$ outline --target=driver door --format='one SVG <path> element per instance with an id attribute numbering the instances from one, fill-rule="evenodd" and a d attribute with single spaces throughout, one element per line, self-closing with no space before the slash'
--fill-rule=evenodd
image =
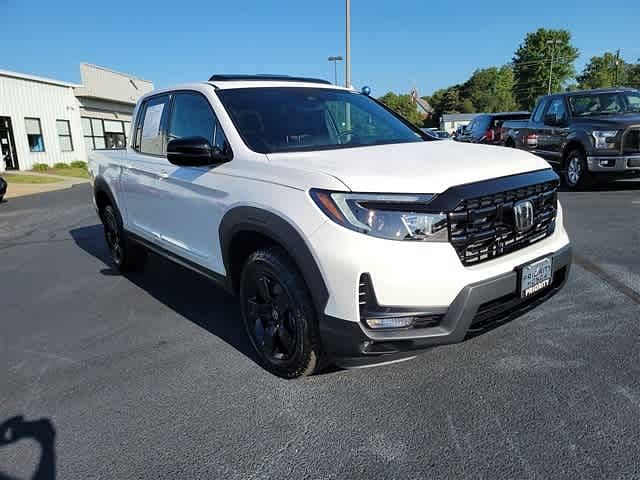
<path id="1" fill-rule="evenodd" d="M 538 135 L 538 151 L 550 162 L 559 164 L 562 156 L 562 148 L 565 142 L 569 132 L 568 123 L 568 111 L 566 107 L 564 96 L 558 96 L 551 99 L 543 118 L 542 135 Z"/>
<path id="2" fill-rule="evenodd" d="M 162 217 L 158 219 L 160 235 L 165 247 L 180 256 L 212 270 L 220 270 L 221 258 L 214 248 L 218 235 L 218 228 L 223 212 L 223 200 L 229 193 L 224 188 L 226 176 L 216 174 L 221 165 L 203 166 L 196 167 L 176 166 L 163 157 L 166 174 L 159 178 L 159 188 L 163 193 Z M 173 94 L 166 129 L 167 143 L 174 139 L 197 137 L 205 138 L 212 145 L 224 151 L 227 141 L 207 97 L 195 91 L 180 91 Z"/>

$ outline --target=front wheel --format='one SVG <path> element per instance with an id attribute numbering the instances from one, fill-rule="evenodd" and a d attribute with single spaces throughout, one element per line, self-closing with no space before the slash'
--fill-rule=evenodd
<path id="1" fill-rule="evenodd" d="M 240 286 L 240 298 L 243 320 L 248 335 L 262 365 L 271 372 L 281 377 L 289 379 L 312 374 L 320 369 L 321 357 L 321 348 L 317 320 L 310 296 L 304 280 L 291 260 L 280 247 L 268 247 L 259 250 L 250 255 L 243 267 Z"/>
<path id="2" fill-rule="evenodd" d="M 591 182 L 591 178 L 587 169 L 586 157 L 583 151 L 578 149 L 574 149 L 568 155 L 565 164 L 565 168 L 564 177 L 566 185 L 571 189 L 576 189 L 588 186 Z"/>

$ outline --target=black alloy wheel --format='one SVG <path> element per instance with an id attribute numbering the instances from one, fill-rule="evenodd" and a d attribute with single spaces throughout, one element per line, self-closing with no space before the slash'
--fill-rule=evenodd
<path id="1" fill-rule="evenodd" d="M 110 254 L 112 260 L 117 268 L 122 272 L 139 270 L 143 268 L 146 258 L 146 252 L 143 247 L 132 245 L 128 242 L 121 224 L 117 211 L 111 205 L 107 205 L 102 211 L 101 215 L 104 228 L 105 238 Z"/>
<path id="2" fill-rule="evenodd" d="M 307 287 L 293 263 L 282 249 L 275 247 L 269 247 L 253 253 L 245 263 L 242 273 L 240 289 L 241 308 L 246 331 L 260 361 L 266 369 L 279 376 L 286 378 L 293 378 L 312 374 L 318 370 L 321 356 L 317 322 Z"/>
<path id="3" fill-rule="evenodd" d="M 121 232 L 114 209 L 110 206 L 106 206 L 102 214 L 106 242 L 110 252 L 113 261 L 118 268 L 122 265 L 124 256 L 124 250 Z"/>
<path id="4" fill-rule="evenodd" d="M 298 333 L 293 319 L 290 304 L 291 300 L 280 283 L 266 272 L 261 272 L 253 277 L 247 293 L 251 296 L 247 299 L 247 314 L 253 337 L 257 345 L 262 349 L 262 353 L 275 363 L 283 363 L 291 359 L 295 351 L 296 337 Z"/>

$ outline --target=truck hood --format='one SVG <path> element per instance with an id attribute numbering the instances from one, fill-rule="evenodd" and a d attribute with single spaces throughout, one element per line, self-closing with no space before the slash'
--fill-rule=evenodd
<path id="1" fill-rule="evenodd" d="M 640 125 L 640 114 L 616 114 L 612 115 L 603 115 L 580 117 L 574 117 L 573 122 L 577 124 L 586 125 L 594 129 L 598 128 L 616 130 L 624 129 L 632 125 Z"/>
<path id="2" fill-rule="evenodd" d="M 268 160 L 277 165 L 293 167 L 322 173 L 335 177 L 353 191 L 388 193 L 441 193 L 452 186 L 549 168 L 549 164 L 541 158 L 520 150 L 494 146 L 440 141 L 433 141 L 304 152 L 268 153 Z"/>

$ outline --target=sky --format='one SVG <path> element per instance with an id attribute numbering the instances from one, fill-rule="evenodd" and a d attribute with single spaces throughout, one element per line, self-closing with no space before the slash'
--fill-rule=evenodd
<path id="1" fill-rule="evenodd" d="M 79 62 L 93 63 L 153 81 L 156 87 L 207 79 L 214 73 L 273 73 L 312 76 L 333 80 L 333 67 L 327 60 L 328 55 L 344 55 L 345 0 L 126 0 L 57 0 L 0 0 L 0 68 L 79 83 Z M 465 81 L 475 69 L 508 63 L 527 33 L 540 27 L 569 29 L 580 55 L 575 67 L 580 71 L 591 56 L 619 49 L 624 60 L 635 61 L 640 57 L 640 0 L 583 1 L 539 0 L 533 2 L 439 1 L 417 0 L 352 0 L 352 82 L 355 87 L 370 86 L 374 95 L 380 96 L 388 91 L 407 92 L 416 87 L 421 95 L 428 95 L 436 89 Z M 344 83 L 344 64 L 339 64 L 339 81 Z"/>

